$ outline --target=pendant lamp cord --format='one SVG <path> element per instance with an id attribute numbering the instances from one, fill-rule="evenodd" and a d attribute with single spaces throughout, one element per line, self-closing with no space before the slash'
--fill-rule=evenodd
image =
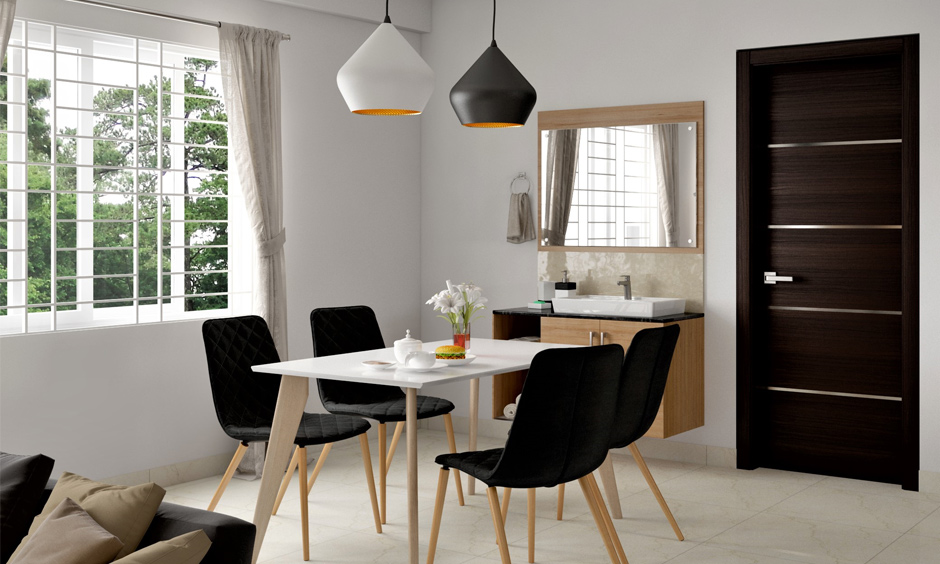
<path id="1" fill-rule="evenodd" d="M 386 0 L 386 15 L 383 23 L 391 23 L 391 21 L 389 15 L 389 0 Z"/>
<path id="2" fill-rule="evenodd" d="M 492 39 L 491 44 L 492 46 L 496 46 L 495 36 L 496 14 L 496 0 L 493 0 L 493 11 L 492 34 Z"/>

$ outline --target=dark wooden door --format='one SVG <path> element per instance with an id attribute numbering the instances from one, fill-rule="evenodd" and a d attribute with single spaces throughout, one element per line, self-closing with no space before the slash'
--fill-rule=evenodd
<path id="1" fill-rule="evenodd" d="M 909 489 L 917 489 L 918 453 L 918 314 L 917 259 L 918 121 L 917 35 L 867 40 L 742 51 L 738 52 L 738 440 L 739 468 L 762 466 L 902 484 Z"/>

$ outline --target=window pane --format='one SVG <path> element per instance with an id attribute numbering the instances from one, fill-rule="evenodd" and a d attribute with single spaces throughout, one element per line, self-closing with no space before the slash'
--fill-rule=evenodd
<path id="1" fill-rule="evenodd" d="M 128 249 L 98 250 L 94 251 L 94 275 L 125 274 L 133 272 L 133 251 Z M 109 298 L 96 294 L 95 299 L 109 299 Z M 80 251 L 83 253 L 87 251 Z"/>
<path id="2" fill-rule="evenodd" d="M 134 242 L 134 222 L 94 222 L 94 247 L 126 247 L 133 246 Z"/>
<path id="3" fill-rule="evenodd" d="M 51 280 L 51 194 L 38 192 L 28 194 L 28 204 L 30 211 L 27 223 L 28 251 L 28 299 L 30 304 L 44 304 L 52 302 Z"/>
<path id="4" fill-rule="evenodd" d="M 110 194 L 96 194 L 94 197 L 95 201 L 94 208 L 94 219 L 101 220 L 111 220 L 134 221 L 135 205 L 134 196 L 121 194 Z"/>
<path id="5" fill-rule="evenodd" d="M 103 57 L 132 61 L 136 60 L 136 40 L 129 37 L 70 28 L 60 26 L 57 30 L 57 50 L 69 52 L 76 52 Z"/>
<path id="6" fill-rule="evenodd" d="M 56 79 L 71 80 L 93 83 L 100 86 L 133 87 L 137 81 L 135 64 L 116 61 L 97 59 L 93 57 L 58 53 L 56 57 Z"/>
<path id="7" fill-rule="evenodd" d="M 160 43 L 141 39 L 138 42 L 138 61 L 141 63 L 156 64 L 160 64 Z"/>
<path id="8" fill-rule="evenodd" d="M 53 49 L 53 26 L 34 22 L 28 22 L 27 30 L 28 44 L 29 47 L 45 49 Z"/>

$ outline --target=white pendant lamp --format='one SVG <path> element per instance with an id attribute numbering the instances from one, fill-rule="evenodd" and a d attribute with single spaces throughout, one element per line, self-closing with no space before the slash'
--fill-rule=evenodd
<path id="1" fill-rule="evenodd" d="M 337 84 L 351 112 L 363 115 L 414 115 L 422 112 L 433 90 L 434 72 L 392 24 L 388 14 L 388 0 L 386 0 L 386 16 L 384 21 L 341 68 L 337 75 Z"/>

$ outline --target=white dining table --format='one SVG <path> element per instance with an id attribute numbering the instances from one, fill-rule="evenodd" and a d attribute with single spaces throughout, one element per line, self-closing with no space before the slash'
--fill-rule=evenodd
<path id="1" fill-rule="evenodd" d="M 255 372 L 282 375 L 280 388 L 253 521 L 257 528 L 252 562 L 256 564 L 271 515 L 279 485 L 290 456 L 292 444 L 307 401 L 311 379 L 324 379 L 402 387 L 406 394 L 406 437 L 409 564 L 419 564 L 418 525 L 417 416 L 417 394 L 424 386 L 470 380 L 470 450 L 476 449 L 480 377 L 527 369 L 535 355 L 542 350 L 572 346 L 561 344 L 474 338 L 468 353 L 477 357 L 470 363 L 459 366 L 446 366 L 423 372 L 410 371 L 397 365 L 383 370 L 363 366 L 362 362 L 368 360 L 395 361 L 393 348 L 389 348 L 303 359 L 253 366 Z M 439 346 L 452 343 L 448 341 L 424 343 L 424 350 L 433 350 Z"/>

